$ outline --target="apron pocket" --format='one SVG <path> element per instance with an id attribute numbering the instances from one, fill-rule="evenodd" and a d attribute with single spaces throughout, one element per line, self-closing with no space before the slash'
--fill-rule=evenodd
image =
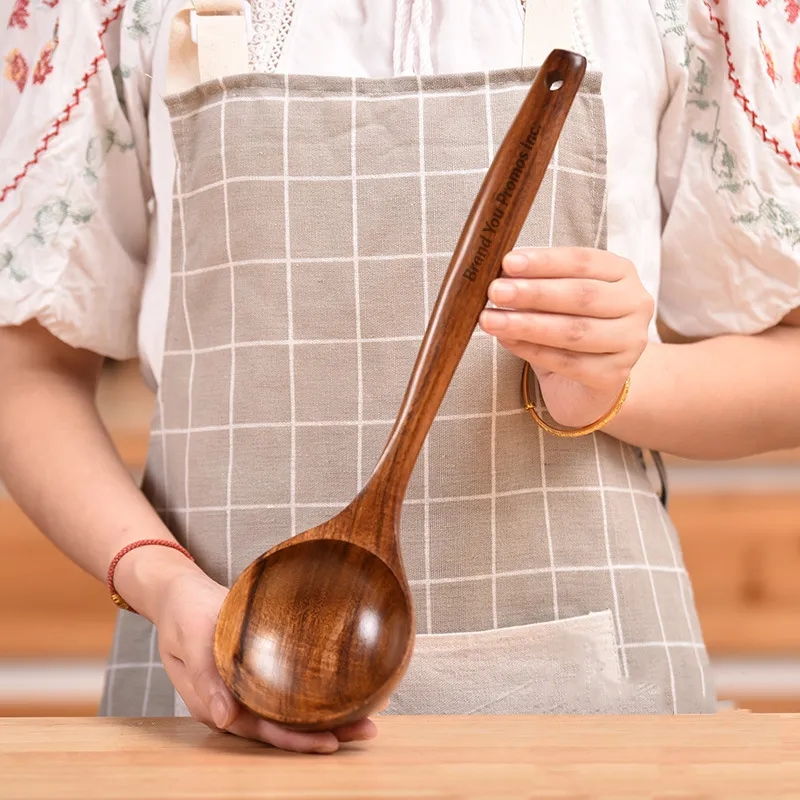
<path id="1" fill-rule="evenodd" d="M 387 714 L 460 715 L 635 713 L 653 712 L 663 703 L 657 686 L 633 686 L 624 680 L 621 672 L 612 612 L 608 610 L 556 621 L 479 632 L 418 635 L 413 656 L 406 675 L 393 696 Z"/>

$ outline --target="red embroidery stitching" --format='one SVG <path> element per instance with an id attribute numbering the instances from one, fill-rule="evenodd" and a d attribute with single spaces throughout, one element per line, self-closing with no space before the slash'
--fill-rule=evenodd
<path id="1" fill-rule="evenodd" d="M 800 2 L 797 0 L 785 0 L 785 13 L 789 23 L 794 24 L 800 17 Z M 756 0 L 758 6 L 765 7 L 769 5 L 773 0 Z M 714 0 L 715 4 L 719 5 L 719 0 Z"/>
<path id="2" fill-rule="evenodd" d="M 777 73 L 773 54 L 771 50 L 764 41 L 762 28 L 760 22 L 757 25 L 759 40 L 759 45 L 765 61 L 768 76 L 774 85 L 775 85 L 781 81 L 780 77 Z"/>
<path id="3" fill-rule="evenodd" d="M 21 29 L 26 29 L 28 24 L 28 19 L 30 14 L 29 5 L 30 0 L 17 0 L 13 9 L 12 10 L 7 26 L 8 28 L 17 27 Z"/>
<path id="4" fill-rule="evenodd" d="M 793 71 L 793 79 L 796 84 L 800 84 L 800 45 L 796 50 L 794 58 Z"/>
<path id="5" fill-rule="evenodd" d="M 43 47 L 33 73 L 33 84 L 43 84 L 49 74 L 53 73 L 52 58 L 59 43 L 59 21 L 57 21 L 54 30 L 52 39 Z"/>
<path id="6" fill-rule="evenodd" d="M 791 153 L 781 146 L 780 142 L 775 137 L 771 136 L 761 121 L 757 113 L 752 107 L 752 103 L 743 91 L 741 82 L 737 75 L 730 45 L 730 35 L 727 31 L 724 21 L 715 14 L 709 0 L 704 0 L 711 22 L 715 25 L 724 42 L 726 51 L 728 68 L 728 77 L 734 88 L 734 95 L 739 101 L 750 120 L 754 129 L 759 132 L 764 142 L 772 147 L 778 155 L 782 156 L 791 167 L 800 168 L 800 161 L 794 159 Z M 713 0 L 718 5 L 719 0 Z"/>
<path id="7" fill-rule="evenodd" d="M 21 171 L 0 192 L 0 203 L 2 203 L 12 191 L 16 190 L 31 168 L 37 164 L 41 155 L 47 151 L 53 139 L 58 136 L 63 125 L 68 122 L 74 109 L 79 105 L 83 93 L 88 86 L 90 81 L 99 71 L 100 66 L 107 57 L 107 52 L 102 42 L 102 38 L 112 23 L 117 19 L 124 9 L 126 0 L 124 0 L 113 8 L 111 13 L 103 22 L 98 33 L 101 39 L 100 43 L 101 51 L 92 61 L 88 69 L 84 74 L 79 85 L 72 94 L 72 99 L 65 107 L 55 120 L 47 134 L 43 138 L 30 160 L 26 162 Z"/>
<path id="8" fill-rule="evenodd" d="M 19 49 L 14 49 L 7 54 L 5 61 L 6 61 L 5 76 L 8 80 L 15 84 L 19 92 L 22 93 L 27 83 L 29 72 L 29 67 L 26 59 Z"/>

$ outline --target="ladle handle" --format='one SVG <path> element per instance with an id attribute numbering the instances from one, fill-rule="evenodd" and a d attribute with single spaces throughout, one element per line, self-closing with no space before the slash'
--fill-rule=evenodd
<path id="1" fill-rule="evenodd" d="M 420 450 L 487 301 L 489 285 L 501 274 L 503 257 L 514 247 L 544 176 L 572 104 L 582 82 L 586 67 L 586 60 L 578 54 L 555 49 L 543 63 L 513 123 L 509 129 L 486 175 L 458 241 L 438 296 L 396 421 L 384 451 L 365 491 L 376 490 L 396 504 L 401 503 Z"/>

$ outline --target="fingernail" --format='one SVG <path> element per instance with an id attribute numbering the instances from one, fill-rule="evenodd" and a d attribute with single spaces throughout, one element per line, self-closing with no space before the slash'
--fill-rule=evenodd
<path id="1" fill-rule="evenodd" d="M 493 301 L 502 304 L 510 302 L 516 297 L 517 291 L 516 285 L 513 282 L 501 279 L 499 279 L 493 282 L 491 289 L 491 293 Z"/>
<path id="2" fill-rule="evenodd" d="M 529 260 L 527 256 L 517 253 L 512 252 L 507 255 L 503 261 L 503 265 L 506 271 L 516 273 L 523 271 L 528 264 Z"/>
<path id="3" fill-rule="evenodd" d="M 339 742 L 331 733 L 330 738 L 326 738 L 324 742 L 320 742 L 314 749 L 315 752 L 321 754 L 329 754 L 337 751 L 339 747 Z"/>
<path id="4" fill-rule="evenodd" d="M 486 310 L 481 314 L 480 321 L 481 327 L 488 330 L 499 331 L 505 329 L 507 322 L 505 313 L 492 310 Z"/>
<path id="5" fill-rule="evenodd" d="M 228 723 L 229 714 L 228 705 L 222 695 L 217 694 L 212 697 L 210 707 L 213 721 L 218 728 L 224 729 Z"/>

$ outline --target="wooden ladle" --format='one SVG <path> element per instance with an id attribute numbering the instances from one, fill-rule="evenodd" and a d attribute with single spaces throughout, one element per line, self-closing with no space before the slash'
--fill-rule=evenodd
<path id="1" fill-rule="evenodd" d="M 514 246 L 541 183 L 587 66 L 582 55 L 556 49 L 547 57 L 489 169 L 455 249 L 421 346 L 396 422 L 372 476 L 357 497 L 333 519 L 282 542 L 254 561 L 236 580 L 220 611 L 214 642 L 216 665 L 236 699 L 257 715 L 300 731 L 333 729 L 380 710 L 405 674 L 415 642 L 415 614 L 398 542 L 402 504 L 419 452 L 487 301 L 488 285 L 501 274 L 503 256 Z"/>

